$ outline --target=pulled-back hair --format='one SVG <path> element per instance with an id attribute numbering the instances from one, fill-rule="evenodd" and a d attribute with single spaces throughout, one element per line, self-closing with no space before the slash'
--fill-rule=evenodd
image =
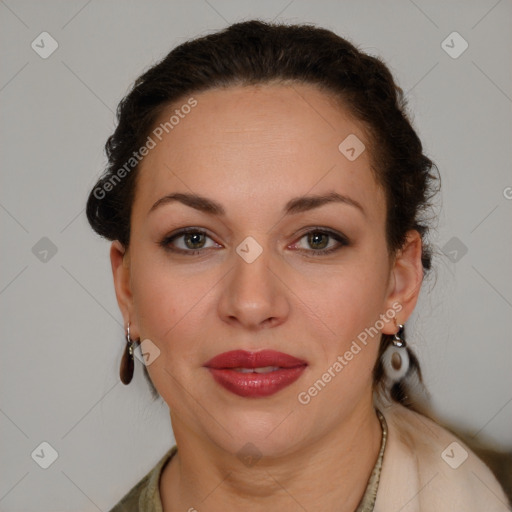
<path id="1" fill-rule="evenodd" d="M 422 263 L 425 274 L 431 267 L 431 250 L 426 239 L 428 228 L 425 215 L 436 189 L 438 175 L 436 166 L 423 152 L 422 145 L 407 116 L 405 95 L 382 60 L 359 51 L 352 43 L 328 30 L 309 25 L 286 25 L 266 23 L 261 21 L 249 21 L 232 25 L 221 31 L 183 43 L 174 49 L 162 60 L 137 79 L 128 95 L 120 102 L 117 111 L 118 126 L 105 145 L 109 165 L 90 193 L 86 210 L 89 223 L 98 234 L 110 240 L 118 240 L 127 248 L 130 242 L 130 221 L 138 165 L 127 171 L 126 164 L 144 144 L 163 110 L 202 91 L 233 86 L 275 83 L 313 84 L 345 108 L 360 123 L 367 135 L 372 170 L 386 197 L 386 236 L 389 255 L 402 248 L 409 230 L 417 230 L 423 239 Z M 402 386 L 395 386 L 391 391 L 392 398 L 414 408 Z M 383 372 L 379 357 L 374 370 L 374 385 L 382 383 Z M 382 334 L 380 353 L 389 345 L 393 336 Z M 416 358 L 411 354 L 412 367 L 421 380 L 421 375 Z"/>

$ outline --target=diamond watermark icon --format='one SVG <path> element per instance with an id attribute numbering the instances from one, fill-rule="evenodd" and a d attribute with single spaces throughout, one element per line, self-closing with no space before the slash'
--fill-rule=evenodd
<path id="1" fill-rule="evenodd" d="M 454 236 L 443 246 L 441 250 L 448 258 L 451 262 L 456 263 L 462 259 L 466 255 L 468 251 L 468 247 L 458 238 Z"/>
<path id="2" fill-rule="evenodd" d="M 50 239 L 46 237 L 42 237 L 32 248 L 32 252 L 41 262 L 46 263 L 57 253 L 57 247 Z"/>
<path id="3" fill-rule="evenodd" d="M 46 469 L 52 465 L 58 457 L 58 453 L 48 442 L 44 441 L 37 446 L 31 454 L 32 459 L 43 469 Z"/>
<path id="4" fill-rule="evenodd" d="M 52 55 L 56 51 L 58 47 L 58 43 L 49 33 L 44 31 L 40 34 L 32 41 L 31 46 L 34 51 L 43 59 L 46 59 Z"/>
<path id="5" fill-rule="evenodd" d="M 254 466 L 261 458 L 262 454 L 258 448 L 252 443 L 248 442 L 237 452 L 237 456 L 242 463 L 248 467 Z"/>
<path id="6" fill-rule="evenodd" d="M 134 354 L 141 362 L 147 366 L 151 365 L 160 355 L 160 349 L 149 339 L 144 339 L 134 350 Z"/>
<path id="7" fill-rule="evenodd" d="M 458 443 L 454 441 L 441 453 L 441 457 L 452 469 L 456 469 L 462 465 L 468 457 L 468 452 Z"/>
<path id="8" fill-rule="evenodd" d="M 356 160 L 365 150 L 365 146 L 363 142 L 354 134 L 350 134 L 339 144 L 338 148 L 341 153 L 350 161 Z"/>
<path id="9" fill-rule="evenodd" d="M 456 59 L 460 57 L 468 48 L 468 43 L 458 32 L 454 31 L 447 36 L 441 43 L 441 47 L 451 58 Z"/>
<path id="10" fill-rule="evenodd" d="M 251 263 L 255 261 L 263 251 L 263 249 L 253 237 L 248 236 L 237 246 L 236 251 L 247 263 Z"/>

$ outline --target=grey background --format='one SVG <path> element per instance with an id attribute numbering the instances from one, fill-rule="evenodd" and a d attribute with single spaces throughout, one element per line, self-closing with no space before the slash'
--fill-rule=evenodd
<path id="1" fill-rule="evenodd" d="M 160 458 L 173 441 L 167 407 L 162 401 L 152 402 L 138 361 L 135 380 L 127 388 L 118 381 L 118 366 L 123 344 L 122 318 L 116 305 L 108 256 L 109 245 L 89 230 L 84 213 L 86 196 L 105 163 L 103 145 L 115 126 L 113 111 L 136 77 L 178 43 L 251 17 L 316 23 L 352 40 L 364 50 L 383 57 L 406 92 L 415 125 L 430 157 L 438 164 L 443 179 L 438 227 L 432 238 L 436 248 L 435 274 L 424 286 L 420 303 L 409 325 L 409 342 L 417 350 L 437 414 L 501 450 L 512 449 L 512 391 L 510 321 L 512 311 L 511 232 L 512 90 L 512 4 L 510 0 L 446 1 L 252 1 L 204 0 L 180 1 L 26 1 L 0 0 L 2 181 L 0 207 L 2 262 L 0 269 L 1 356 L 0 423 L 2 439 L 0 505 L 2 511 L 108 510 Z M 30 46 L 42 31 L 48 31 L 60 46 L 48 59 L 42 59 Z M 456 30 L 470 45 L 456 60 L 443 51 L 441 42 Z M 58 452 L 58 459 L 45 471 L 30 456 L 43 440 Z M 48 243 L 49 238 L 58 252 L 41 253 Z"/>

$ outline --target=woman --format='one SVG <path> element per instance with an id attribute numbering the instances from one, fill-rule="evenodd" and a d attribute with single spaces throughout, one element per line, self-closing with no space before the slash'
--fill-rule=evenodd
<path id="1" fill-rule="evenodd" d="M 203 510 L 470 511 L 507 510 L 506 497 L 490 471 L 465 445 L 422 413 L 421 374 L 416 359 L 407 346 L 403 327 L 416 305 L 424 273 L 430 269 L 431 256 L 426 242 L 427 226 L 421 219 L 437 186 L 434 164 L 422 153 L 422 145 L 406 116 L 404 99 L 385 64 L 329 31 L 308 26 L 282 26 L 250 21 L 183 44 L 139 78 L 118 109 L 118 127 L 106 144 L 109 167 L 91 192 L 86 210 L 93 229 L 112 242 L 110 255 L 117 299 L 125 322 L 127 343 L 121 366 L 121 380 L 131 381 L 135 343 L 139 343 L 150 381 L 168 405 L 176 444 L 113 510 Z"/>

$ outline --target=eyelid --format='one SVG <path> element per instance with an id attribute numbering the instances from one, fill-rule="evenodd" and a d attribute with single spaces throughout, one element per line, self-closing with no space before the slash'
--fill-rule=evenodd
<path id="1" fill-rule="evenodd" d="M 212 247 L 201 248 L 197 249 L 183 249 L 175 247 L 171 248 L 170 244 L 176 240 L 190 233 L 203 235 L 208 238 L 217 245 L 221 245 L 213 239 L 213 238 L 205 228 L 202 228 L 190 226 L 191 227 L 187 227 L 178 229 L 171 233 L 163 237 L 163 238 L 159 243 L 163 248 L 172 252 L 184 254 L 189 254 L 187 255 L 203 252 L 207 249 L 211 249 Z"/>
<path id="2" fill-rule="evenodd" d="M 343 234 L 333 229 L 320 226 L 308 226 L 305 231 L 302 232 L 291 246 L 295 246 L 300 240 L 311 233 L 316 233 L 325 234 L 336 241 L 337 245 L 328 249 L 295 249 L 301 252 L 316 256 L 328 255 L 337 251 L 343 247 L 351 245 L 350 239 Z"/>
<path id="3" fill-rule="evenodd" d="M 331 228 L 326 227 L 317 225 L 312 226 L 307 226 L 302 229 L 299 238 L 301 238 L 304 236 L 313 232 L 315 233 L 317 232 L 327 234 L 341 239 L 347 243 L 349 243 L 349 238 L 340 232 Z"/>

